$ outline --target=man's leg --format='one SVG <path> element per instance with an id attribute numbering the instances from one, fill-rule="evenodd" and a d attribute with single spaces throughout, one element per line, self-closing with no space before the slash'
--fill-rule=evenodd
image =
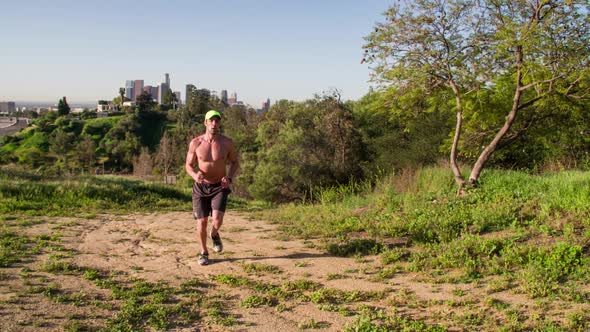
<path id="1" fill-rule="evenodd" d="M 197 229 L 199 237 L 200 247 L 200 253 L 204 254 L 208 253 L 207 246 L 207 229 L 208 217 L 203 217 L 205 218 L 201 218 L 197 219 Z"/>
<path id="2" fill-rule="evenodd" d="M 212 225 L 211 236 L 213 244 L 213 248 L 215 252 L 219 253 L 223 251 L 223 244 L 221 238 L 219 234 L 219 230 L 223 222 L 224 211 L 216 210 L 212 210 Z"/>
<path id="3" fill-rule="evenodd" d="M 213 197 L 211 201 L 212 213 L 212 225 L 211 236 L 213 243 L 213 248 L 215 252 L 219 253 L 223 251 L 223 245 L 219 234 L 219 230 L 222 224 L 228 196 L 231 191 L 228 187 L 227 189 L 222 189 Z"/>
<path id="4" fill-rule="evenodd" d="M 212 213 L 212 226 L 211 235 L 217 235 L 218 232 L 223 222 L 224 212 L 217 210 L 213 210 Z"/>

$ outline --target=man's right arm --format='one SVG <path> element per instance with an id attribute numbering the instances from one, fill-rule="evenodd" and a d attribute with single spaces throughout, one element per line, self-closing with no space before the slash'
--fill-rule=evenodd
<path id="1" fill-rule="evenodd" d="M 200 138 L 195 138 L 190 142 L 189 147 L 187 154 L 185 163 L 185 167 L 187 174 L 197 182 L 202 181 L 202 175 L 200 171 L 195 171 L 195 170 L 193 165 L 198 161 L 197 156 L 197 148 L 200 144 Z"/>

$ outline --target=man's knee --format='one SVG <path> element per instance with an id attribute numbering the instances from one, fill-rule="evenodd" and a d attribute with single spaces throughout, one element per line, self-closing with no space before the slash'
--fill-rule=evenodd
<path id="1" fill-rule="evenodd" d="M 207 227 L 207 222 L 208 222 L 207 218 L 198 218 L 197 221 L 197 225 L 198 229 L 205 228 Z"/>
<path id="2" fill-rule="evenodd" d="M 224 216 L 224 212 L 219 210 L 213 210 L 212 215 L 211 217 L 213 221 L 223 221 Z"/>

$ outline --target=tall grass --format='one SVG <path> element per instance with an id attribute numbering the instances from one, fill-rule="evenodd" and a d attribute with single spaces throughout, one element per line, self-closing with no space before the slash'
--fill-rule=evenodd
<path id="1" fill-rule="evenodd" d="M 16 214 L 20 213 L 36 215 L 71 215 L 79 213 L 130 212 L 157 210 L 191 210 L 191 198 L 189 190 L 153 183 L 113 176 L 90 176 L 74 177 L 66 179 L 52 178 L 45 179 L 41 176 L 23 171 L 17 171 L 3 168 L 0 173 L 0 214 Z"/>
<path id="2" fill-rule="evenodd" d="M 408 270 L 423 271 L 445 269 L 460 269 L 464 272 L 462 280 L 472 280 L 488 275 L 526 271 L 513 276 L 525 284 L 536 278 L 534 287 L 522 287 L 530 296 L 545 296 L 560 289 L 557 285 L 571 278 L 581 281 L 590 271 L 583 262 L 590 261 L 587 247 L 590 234 L 590 172 L 571 171 L 538 175 L 515 171 L 488 170 L 482 176 L 478 187 L 471 189 L 465 197 L 457 197 L 453 176 L 446 168 L 430 167 L 414 170 L 406 170 L 384 177 L 371 188 L 367 187 L 360 191 L 355 188 L 329 188 L 317 195 L 322 198 L 307 204 L 289 204 L 259 213 L 260 217 L 276 221 L 289 234 L 306 237 L 320 237 L 328 242 L 326 250 L 333 248 L 346 249 L 346 253 L 360 252 L 359 237 L 377 242 L 367 254 L 375 249 L 386 250 L 387 246 L 379 246 L 380 242 L 387 243 L 387 238 L 403 238 L 412 244 L 411 255 L 404 255 Z M 564 247 L 576 257 L 574 266 L 563 274 L 557 273 L 563 266 L 553 269 L 552 259 L 563 256 Z"/>

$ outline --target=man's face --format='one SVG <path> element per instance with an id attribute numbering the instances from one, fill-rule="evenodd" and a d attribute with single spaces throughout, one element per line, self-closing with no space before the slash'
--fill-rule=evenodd
<path id="1" fill-rule="evenodd" d="M 221 119 L 219 117 L 215 116 L 213 117 L 205 120 L 205 124 L 207 133 L 212 134 L 216 134 L 220 132 Z"/>

